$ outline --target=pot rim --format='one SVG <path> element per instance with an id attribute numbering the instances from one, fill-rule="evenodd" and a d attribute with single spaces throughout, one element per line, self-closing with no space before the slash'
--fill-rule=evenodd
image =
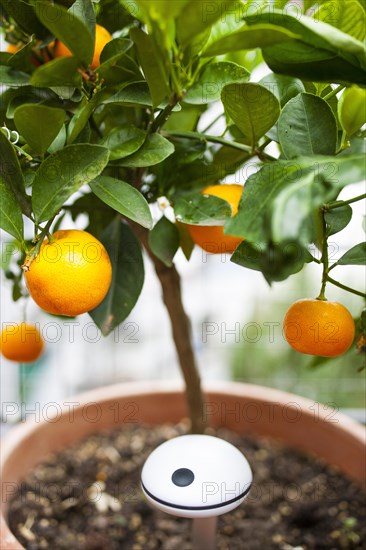
<path id="1" fill-rule="evenodd" d="M 204 394 L 218 393 L 222 395 L 238 396 L 238 398 L 249 397 L 267 402 L 296 403 L 304 411 L 308 412 L 313 411 L 314 401 L 302 396 L 270 387 L 246 383 L 227 381 L 210 381 L 202 384 Z M 143 381 L 120 383 L 112 385 L 104 386 L 83 392 L 71 397 L 79 402 L 75 409 L 76 411 L 89 403 L 117 399 L 124 395 L 146 395 L 156 393 L 184 393 L 184 384 L 180 381 L 166 381 Z M 47 419 L 40 422 L 33 420 L 27 420 L 14 427 L 2 438 L 2 447 L 0 455 L 0 473 L 3 465 L 22 439 L 37 431 L 43 425 L 52 421 L 52 415 Z M 353 437 L 366 445 L 366 431 L 365 427 L 347 415 L 335 410 L 332 414 L 333 422 L 338 424 L 338 428 L 351 433 Z M 319 421 L 328 422 L 329 413 L 319 408 L 317 412 Z M 65 414 L 69 409 L 61 404 L 61 414 Z M 69 398 L 65 398 L 62 403 L 67 403 Z"/>

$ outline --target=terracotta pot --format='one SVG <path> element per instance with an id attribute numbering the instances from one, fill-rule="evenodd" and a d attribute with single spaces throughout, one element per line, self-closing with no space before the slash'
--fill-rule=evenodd
<path id="1" fill-rule="evenodd" d="M 62 411 L 54 404 L 49 404 L 39 411 L 39 417 L 16 427 L 3 441 L 1 457 L 1 497 L 2 509 L 0 529 L 2 550 L 10 550 L 23 548 L 10 531 L 7 524 L 7 504 L 16 486 L 33 467 L 45 458 L 47 454 L 69 446 L 90 433 L 114 428 L 120 424 L 134 422 L 157 424 L 168 422 L 177 422 L 187 415 L 182 386 L 175 383 L 153 383 L 149 382 L 118 385 L 99 389 L 65 401 Z M 366 486 L 366 433 L 364 428 L 351 419 L 304 398 L 280 391 L 253 385 L 220 382 L 207 384 L 205 390 L 207 398 L 204 413 L 211 426 L 224 426 L 240 434 L 267 436 L 282 440 L 289 445 L 322 457 L 326 462 L 335 466 L 364 487 Z"/>

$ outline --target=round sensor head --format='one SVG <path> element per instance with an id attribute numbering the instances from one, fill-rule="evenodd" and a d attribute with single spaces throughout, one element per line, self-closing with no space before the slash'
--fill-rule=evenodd
<path id="1" fill-rule="evenodd" d="M 169 440 L 162 444 L 153 451 L 145 462 L 141 476 L 141 483 L 144 494 L 151 504 L 162 511 L 178 516 L 194 518 L 215 516 L 223 514 L 237 507 L 244 499 L 249 492 L 252 481 L 252 474 L 250 466 L 243 454 L 231 444 L 221 439 L 206 435 L 186 435 Z"/>

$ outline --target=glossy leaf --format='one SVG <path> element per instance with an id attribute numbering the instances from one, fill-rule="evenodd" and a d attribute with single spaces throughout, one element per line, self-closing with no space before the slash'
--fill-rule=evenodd
<path id="1" fill-rule="evenodd" d="M 108 162 L 109 156 L 109 151 L 105 148 L 97 145 L 81 144 L 68 146 L 50 156 L 41 164 L 36 173 L 33 185 L 32 203 L 35 216 L 38 223 L 47 220 L 57 213 L 67 199 L 83 185 L 88 183 L 97 177 L 102 171 Z"/>
<path id="2" fill-rule="evenodd" d="M 110 60 L 115 60 L 115 58 L 119 58 L 125 54 L 129 50 L 130 50 L 133 45 L 132 40 L 125 38 L 115 38 L 108 42 L 105 46 L 102 51 L 100 57 L 101 64 L 105 63 Z M 99 71 L 100 67 L 97 70 Z"/>
<path id="3" fill-rule="evenodd" d="M 0 81 L 2 85 L 6 85 L 11 87 L 24 86 L 29 84 L 30 76 L 25 73 L 11 68 L 6 66 L 0 65 Z"/>
<path id="4" fill-rule="evenodd" d="M 23 240 L 23 221 L 21 208 L 13 192 L 5 183 L 2 177 L 0 177 L 0 192 L 1 196 L 0 207 L 0 228 L 21 241 Z"/>
<path id="5" fill-rule="evenodd" d="M 274 242 L 281 242 L 289 239 L 306 245 L 312 241 L 314 236 L 314 230 L 311 217 L 312 212 L 317 208 L 316 199 L 317 195 L 314 191 L 314 174 L 310 172 L 300 177 L 297 181 L 293 181 L 280 191 L 274 199 L 271 208 L 270 235 Z"/>
<path id="6" fill-rule="evenodd" d="M 43 38 L 47 35 L 48 31 L 41 23 L 37 17 L 33 8 L 30 4 L 23 1 L 7 0 L 0 0 L 0 4 L 3 5 L 6 11 L 16 22 L 25 33 L 30 35 L 34 33 L 39 37 Z"/>
<path id="7" fill-rule="evenodd" d="M 366 13 L 359 2 L 352 0 L 342 0 L 338 2 L 334 2 L 333 0 L 328 0 L 322 4 L 316 12 L 312 16 L 315 21 L 321 21 L 331 25 L 359 40 L 362 41 L 366 38 Z"/>
<path id="8" fill-rule="evenodd" d="M 144 267 L 141 247 L 139 242 L 129 227 L 117 218 L 105 229 L 100 238 L 108 252 L 112 263 L 112 281 L 110 289 L 106 296 L 100 305 L 89 313 L 89 314 L 105 336 L 109 334 L 128 317 L 135 305 L 141 292 L 144 280 Z"/>
<path id="9" fill-rule="evenodd" d="M 334 155 L 336 151 L 337 143 L 337 124 L 333 113 L 327 102 L 319 97 L 308 93 L 301 93 L 289 101 L 284 107 L 278 122 L 278 136 L 284 155 L 289 159 L 299 156 L 309 156 L 313 154 Z"/>
<path id="10" fill-rule="evenodd" d="M 139 60 L 149 86 L 149 88 L 154 106 L 157 106 L 170 94 L 168 78 L 166 71 L 161 58 L 161 53 L 156 48 L 152 36 L 145 33 L 140 29 L 135 28 L 131 30 L 130 35 L 136 46 Z"/>
<path id="11" fill-rule="evenodd" d="M 82 77 L 77 71 L 80 62 L 74 57 L 60 57 L 49 62 L 37 68 L 32 75 L 30 81 L 30 85 L 37 87 L 50 87 L 54 88 L 58 86 L 73 87 L 81 87 Z"/>
<path id="12" fill-rule="evenodd" d="M 180 13 L 191 0 L 154 0 L 153 2 L 150 0 L 137 0 L 133 2 L 129 0 L 121 0 L 122 3 L 127 10 L 135 17 L 141 21 L 147 23 L 151 20 L 158 21 L 168 21 L 177 17 Z"/>
<path id="13" fill-rule="evenodd" d="M 260 23 L 270 23 L 299 35 L 300 39 L 292 42 L 279 44 L 263 48 L 263 57 L 273 72 L 280 73 L 301 78 L 306 80 L 322 82 L 343 82 L 366 83 L 366 48 L 363 43 L 337 29 L 332 26 L 303 15 L 300 19 L 277 10 L 261 12 L 245 17 L 249 25 L 256 25 Z"/>
<path id="14" fill-rule="evenodd" d="M 146 139 L 144 143 L 137 152 L 120 160 L 120 164 L 127 167 L 134 168 L 152 166 L 158 164 L 171 155 L 174 151 L 174 145 L 159 134 L 151 134 Z"/>
<path id="15" fill-rule="evenodd" d="M 280 105 L 276 97 L 264 87 L 254 83 L 244 83 L 242 84 L 232 84 L 225 87 L 222 93 L 222 100 L 225 110 L 230 117 L 247 139 L 247 143 L 254 147 L 258 141 L 276 122 L 280 113 Z"/>
<path id="16" fill-rule="evenodd" d="M 0 132 L 0 157 L 1 161 L 0 166 L 0 175 L 1 179 L 15 196 L 17 201 L 20 206 L 22 212 L 30 218 L 32 212 L 30 198 L 25 191 L 25 184 L 23 175 L 18 158 L 15 150 L 2 130 Z"/>
<path id="17" fill-rule="evenodd" d="M 190 89 L 184 98 L 184 102 L 192 104 L 207 104 L 220 99 L 221 93 L 224 86 L 230 84 L 244 82 L 248 80 L 250 76 L 249 72 L 243 67 L 235 63 L 229 62 L 220 62 L 216 63 L 212 63 L 205 67 L 198 79 Z"/>
<path id="18" fill-rule="evenodd" d="M 99 98 L 99 94 L 94 94 L 90 100 L 84 99 L 79 108 L 72 118 L 68 127 L 68 144 L 73 144 L 86 125 L 90 117 L 98 104 Z"/>
<path id="19" fill-rule="evenodd" d="M 270 24 L 263 24 L 250 26 L 245 25 L 239 30 L 223 37 L 216 42 L 210 44 L 203 52 L 203 56 L 215 56 L 229 53 L 228 52 L 267 47 L 284 42 L 289 42 L 299 37 L 287 29 L 282 29 Z"/>
<path id="20" fill-rule="evenodd" d="M 30 72 L 30 70 L 34 70 L 34 66 L 35 62 L 34 58 L 32 58 L 33 54 L 33 48 L 36 42 L 35 38 L 33 36 L 27 44 L 22 47 L 10 57 L 6 64 L 10 67 L 17 70 L 26 72 Z"/>
<path id="21" fill-rule="evenodd" d="M 282 107 L 291 99 L 296 96 L 300 93 L 306 91 L 304 85 L 300 79 L 290 77 L 273 73 L 270 73 L 261 79 L 258 83 L 270 91 L 279 101 Z"/>
<path id="22" fill-rule="evenodd" d="M 327 235 L 330 236 L 336 234 L 342 230 L 348 225 L 352 218 L 353 212 L 351 206 L 346 204 L 333 209 L 329 210 L 324 213 L 324 218 L 326 222 L 327 226 Z"/>
<path id="23" fill-rule="evenodd" d="M 155 256 L 159 258 L 166 266 L 171 267 L 173 264 L 173 260 L 180 244 L 180 239 L 179 232 L 175 224 L 171 222 L 163 215 L 149 234 L 149 246 Z"/>
<path id="24" fill-rule="evenodd" d="M 64 111 L 60 109 L 48 107 L 40 104 L 23 104 L 14 111 L 14 121 L 18 131 L 36 153 L 41 154 L 45 153 L 58 134 L 62 127 L 66 116 Z"/>
<path id="25" fill-rule="evenodd" d="M 95 39 L 96 17 L 93 4 L 93 0 L 75 0 L 69 8 L 68 11 L 71 14 L 76 17 L 84 23 L 88 29 L 92 37 L 94 43 Z"/>
<path id="26" fill-rule="evenodd" d="M 307 250 L 296 242 L 289 240 L 279 244 L 253 243 L 243 241 L 234 252 L 230 260 L 237 264 L 257 271 L 261 271 L 266 280 L 270 284 L 273 282 L 285 280 L 291 275 L 300 271 L 306 262 L 310 261 L 310 256 Z"/>
<path id="27" fill-rule="evenodd" d="M 337 265 L 366 265 L 366 243 L 363 242 L 358 244 L 349 250 L 337 261 Z"/>
<path id="28" fill-rule="evenodd" d="M 191 0 L 185 7 L 178 18 L 176 23 L 177 27 L 177 34 L 179 41 L 183 46 L 187 46 L 194 37 L 199 35 L 208 28 L 212 26 L 219 18 L 223 19 L 234 10 L 238 12 L 238 17 L 240 12 L 240 5 L 235 0 L 216 0 L 213 2 L 207 2 L 207 0 Z"/>
<path id="29" fill-rule="evenodd" d="M 66 144 L 67 136 L 67 132 L 66 127 L 67 126 L 63 125 L 60 130 L 58 134 L 47 150 L 49 152 L 48 153 L 52 154 L 63 148 Z"/>
<path id="30" fill-rule="evenodd" d="M 356 86 L 352 86 L 344 91 L 338 103 L 338 115 L 340 123 L 343 129 L 349 137 L 353 136 L 366 122 L 366 90 Z"/>
<path id="31" fill-rule="evenodd" d="M 86 66 L 90 64 L 93 58 L 94 48 L 94 37 L 90 31 L 88 23 L 82 18 L 61 6 L 57 4 L 53 4 L 44 0 L 37 0 L 35 7 L 37 15 L 40 20 L 50 31 L 57 38 L 71 51 L 76 58 Z"/>
<path id="32" fill-rule="evenodd" d="M 185 257 L 189 261 L 191 257 L 192 253 L 194 249 L 194 243 L 192 240 L 188 230 L 188 226 L 184 223 L 176 222 L 176 226 L 178 230 L 179 234 L 180 242 L 180 246 Z"/>
<path id="33" fill-rule="evenodd" d="M 153 105 L 150 93 L 148 88 L 145 82 L 136 82 L 128 85 L 117 92 L 113 95 L 103 100 L 104 104 L 114 103 L 132 107 L 137 106 L 144 106 L 148 107 Z"/>
<path id="34" fill-rule="evenodd" d="M 149 206 L 146 200 L 140 192 L 129 184 L 121 180 L 106 176 L 100 176 L 89 183 L 94 194 L 105 203 L 119 213 L 138 223 L 144 227 L 151 229 L 153 222 Z"/>
<path id="35" fill-rule="evenodd" d="M 177 221 L 188 224 L 214 226 L 222 225 L 231 217 L 231 208 L 228 202 L 220 198 L 210 195 L 205 194 L 191 193 L 179 197 L 174 206 L 174 210 Z"/>
<path id="36" fill-rule="evenodd" d="M 123 59 L 127 51 L 133 46 L 133 42 L 131 40 L 124 38 L 115 38 L 106 44 L 102 51 L 100 56 L 100 60 L 101 64 L 96 71 L 101 79 L 107 77 L 110 71 L 116 68 L 117 64 Z"/>
<path id="37" fill-rule="evenodd" d="M 304 227 L 304 237 L 298 236 L 303 239 L 309 237 L 309 224 L 313 219 L 314 210 L 323 204 L 334 199 L 342 188 L 349 184 L 361 182 L 364 177 L 364 155 L 347 155 L 333 158 L 317 156 L 298 158 L 294 161 L 277 161 L 268 165 L 264 165 L 259 171 L 248 178 L 245 185 L 245 192 L 242 197 L 237 215 L 227 222 L 226 227 L 230 234 L 241 236 L 252 242 L 265 242 L 270 238 L 273 231 L 278 237 L 285 238 L 286 227 L 289 227 L 290 235 L 294 232 L 290 224 L 273 227 L 273 220 L 279 219 L 274 210 L 274 200 L 283 209 L 286 202 L 286 195 L 291 202 L 295 194 L 297 213 L 297 227 Z M 312 192 L 305 192 L 308 186 Z"/>
<path id="38" fill-rule="evenodd" d="M 143 144 L 146 138 L 146 133 L 142 130 L 134 126 L 128 126 L 124 128 L 115 128 L 101 141 L 101 145 L 107 147 L 110 151 L 110 160 L 120 159 L 130 155 L 137 151 Z"/>

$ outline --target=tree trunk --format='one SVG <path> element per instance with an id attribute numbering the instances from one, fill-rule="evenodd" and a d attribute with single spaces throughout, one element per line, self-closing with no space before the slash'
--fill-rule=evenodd
<path id="1" fill-rule="evenodd" d="M 171 323 L 173 338 L 182 374 L 185 382 L 187 402 L 191 421 L 191 433 L 202 433 L 205 427 L 204 414 L 204 398 L 202 393 L 200 376 L 198 371 L 192 346 L 190 321 L 184 309 L 182 298 L 180 276 L 174 265 L 172 267 L 168 267 L 155 256 L 150 249 L 148 242 L 148 231 L 132 221 L 131 225 L 134 231 L 142 243 L 153 263 L 162 288 L 163 298 Z"/>

